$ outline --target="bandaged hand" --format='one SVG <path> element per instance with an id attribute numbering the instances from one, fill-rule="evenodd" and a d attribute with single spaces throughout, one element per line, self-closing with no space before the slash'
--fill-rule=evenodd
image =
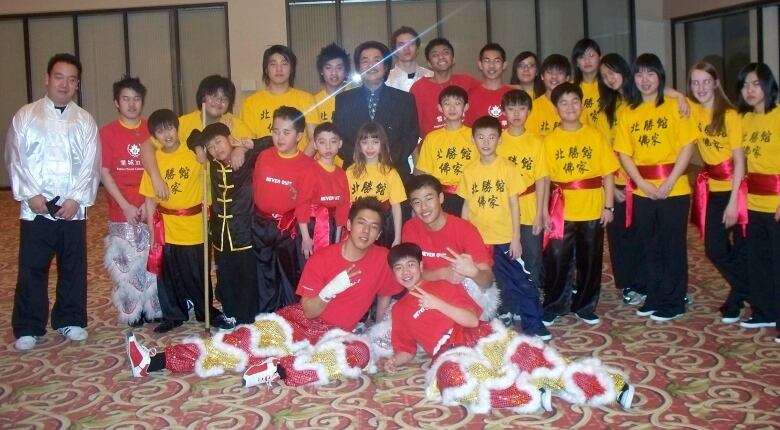
<path id="1" fill-rule="evenodd" d="M 348 269 L 340 272 L 330 281 L 325 286 L 319 293 L 319 297 L 325 302 L 329 302 L 332 298 L 348 289 L 351 285 L 351 278 L 356 276 L 361 273 L 360 270 L 356 270 L 354 265 Z"/>

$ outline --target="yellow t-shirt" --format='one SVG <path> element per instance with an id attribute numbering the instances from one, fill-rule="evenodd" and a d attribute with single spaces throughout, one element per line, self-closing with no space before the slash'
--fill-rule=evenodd
<path id="1" fill-rule="evenodd" d="M 313 96 L 318 108 L 318 123 L 332 122 L 333 113 L 335 110 L 335 95 L 332 96 L 328 95 L 326 90 L 323 89 Z"/>
<path id="2" fill-rule="evenodd" d="M 657 107 L 654 102 L 645 102 L 633 109 L 629 108 L 620 113 L 618 121 L 614 144 L 614 151 L 631 156 L 636 166 L 645 166 L 675 163 L 677 157 L 684 146 L 693 142 L 697 138 L 694 122 L 691 117 L 684 119 L 680 117 L 676 103 L 665 97 L 664 103 Z M 690 194 L 691 190 L 687 176 L 683 174 L 678 179 L 670 192 L 669 196 L 677 196 Z M 641 189 L 635 189 L 634 193 L 640 196 L 647 197 Z M 664 180 L 648 180 L 656 186 L 660 185 Z"/>
<path id="3" fill-rule="evenodd" d="M 617 127 L 617 122 L 621 114 L 624 110 L 628 109 L 628 105 L 620 99 L 617 103 L 614 119 L 612 124 L 609 124 L 606 114 L 602 111 L 596 111 L 596 124 L 591 124 L 605 136 L 610 147 L 614 147 L 614 140 Z M 616 186 L 625 186 L 628 175 L 625 172 L 622 168 L 616 174 L 614 180 Z"/>
<path id="4" fill-rule="evenodd" d="M 415 167 L 419 170 L 428 173 L 440 180 L 443 185 L 458 185 L 463 169 L 479 157 L 476 147 L 472 141 L 471 128 L 462 125 L 458 130 L 450 131 L 445 128 L 436 129 L 427 134 L 422 144 L 419 157 Z"/>
<path id="5" fill-rule="evenodd" d="M 526 183 L 530 186 L 540 179 L 549 176 L 549 170 L 545 160 L 543 141 L 540 137 L 530 132 L 526 132 L 518 136 L 512 136 L 505 129 L 502 133 L 501 141 L 496 150 L 500 157 L 507 159 L 520 168 L 521 173 L 525 176 Z M 520 222 L 524 225 L 533 225 L 536 216 L 537 208 L 536 191 L 520 197 L 519 201 L 520 209 Z"/>
<path id="6" fill-rule="evenodd" d="M 551 132 L 560 125 L 561 121 L 556 108 L 552 101 L 544 95 L 533 100 L 532 110 L 525 124 L 526 130 L 543 137 Z"/>
<path id="7" fill-rule="evenodd" d="M 743 144 L 747 160 L 747 172 L 751 173 L 772 174 L 780 174 L 780 107 L 776 106 L 773 110 L 766 114 L 747 113 L 742 116 L 742 122 Z M 780 204 L 780 195 L 764 196 L 748 194 L 748 209 L 760 212 L 774 213 Z"/>
<path id="8" fill-rule="evenodd" d="M 478 229 L 485 243 L 492 245 L 510 243 L 512 238 L 512 219 L 508 196 L 520 194 L 529 186 L 519 168 L 506 159 L 499 156 L 489 164 L 484 164 L 480 161 L 476 161 L 465 168 L 458 187 L 458 195 L 468 202 L 469 209 L 468 218 Z"/>
<path id="9" fill-rule="evenodd" d="M 406 194 L 403 183 L 397 171 L 389 165 L 387 173 L 382 173 L 379 163 L 371 163 L 366 165 L 365 171 L 359 178 L 355 176 L 355 166 L 354 164 L 347 168 L 346 173 L 350 189 L 350 197 L 352 202 L 361 197 L 376 197 L 379 201 L 384 202 L 389 201 L 390 204 L 399 204 L 406 200 Z"/>
<path id="10" fill-rule="evenodd" d="M 598 82 L 587 83 L 583 81 L 579 85 L 583 93 L 582 105 L 583 109 L 580 119 L 581 123 L 594 126 L 598 120 L 599 102 L 600 98 L 598 88 Z"/>
<path id="11" fill-rule="evenodd" d="M 273 121 L 273 114 L 275 110 L 282 106 L 294 107 L 303 113 L 307 124 L 319 124 L 319 112 L 313 96 L 307 92 L 294 88 L 290 88 L 284 94 L 275 95 L 266 90 L 257 91 L 245 99 L 241 108 L 240 117 L 252 132 L 252 138 L 258 138 L 270 135 Z M 308 138 L 305 132 L 298 146 L 300 150 L 304 150 L 308 144 Z"/>
<path id="12" fill-rule="evenodd" d="M 156 159 L 160 173 L 168 188 L 169 196 L 167 201 L 158 200 L 156 204 L 168 209 L 185 209 L 202 204 L 203 190 L 202 182 L 203 170 L 202 166 L 197 160 L 194 152 L 189 149 L 182 142 L 174 152 L 168 153 L 161 150 L 156 151 Z M 162 215 L 164 224 L 165 239 L 166 243 L 181 245 L 193 245 L 202 244 L 204 240 L 203 231 L 203 212 L 191 216 Z M 147 197 L 154 197 L 155 193 L 148 173 L 144 172 L 142 178 L 139 189 L 140 194 Z"/>
<path id="13" fill-rule="evenodd" d="M 596 177 L 601 177 L 617 171 L 620 166 L 613 152 L 607 143 L 605 137 L 593 127 L 585 125 L 575 131 L 568 131 L 558 128 L 547 136 L 544 141 L 545 157 L 550 173 L 550 181 L 555 182 L 569 182 Z M 563 190 L 565 202 L 564 213 L 564 220 L 571 221 L 587 221 L 599 219 L 603 210 L 605 201 L 604 189 L 602 187 L 595 189 L 571 190 Z"/>
<path id="14" fill-rule="evenodd" d="M 734 109 L 728 109 L 725 114 L 724 130 L 715 135 L 705 131 L 712 119 L 712 112 L 701 104 L 688 100 L 691 108 L 691 115 L 694 119 L 698 137 L 697 146 L 703 161 L 709 165 L 716 165 L 732 158 L 732 151 L 742 147 L 742 133 L 739 115 Z M 732 191 L 732 181 L 721 181 L 710 178 L 708 182 L 709 191 Z"/>

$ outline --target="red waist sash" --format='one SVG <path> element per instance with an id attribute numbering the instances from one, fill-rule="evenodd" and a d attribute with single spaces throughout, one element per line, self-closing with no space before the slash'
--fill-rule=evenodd
<path id="1" fill-rule="evenodd" d="M 708 182 L 710 178 L 722 181 L 731 181 L 733 178 L 734 167 L 732 159 L 728 159 L 716 165 L 711 165 L 705 164 L 697 176 L 693 192 L 693 201 L 691 215 L 691 222 L 699 229 L 701 238 L 705 239 L 705 229 L 707 205 L 709 197 Z M 743 236 L 746 232 L 747 216 L 747 184 L 744 180 L 740 182 L 737 199 L 738 214 L 737 223 L 743 226 Z"/>
<path id="2" fill-rule="evenodd" d="M 636 166 L 642 178 L 652 180 L 662 180 L 669 177 L 674 167 L 674 163 L 667 164 Z M 633 205 L 633 191 L 636 185 L 630 178 L 627 178 L 625 190 L 626 212 L 626 228 L 630 227 L 632 223 Z"/>
<path id="3" fill-rule="evenodd" d="M 457 190 L 458 186 L 454 184 L 452 185 L 442 185 L 442 191 L 446 193 L 453 194 L 457 194 Z"/>
<path id="4" fill-rule="evenodd" d="M 563 190 L 580 190 L 601 188 L 603 185 L 603 179 L 601 176 L 568 182 L 552 182 L 553 186 L 553 190 L 549 205 L 550 220 L 552 225 L 552 231 L 545 233 L 543 241 L 543 248 L 546 248 L 550 240 L 563 238 L 564 220 L 563 216 L 565 204 Z"/>
<path id="5" fill-rule="evenodd" d="M 313 235 L 313 252 L 330 245 L 330 222 L 329 218 L 333 216 L 335 209 L 320 205 L 311 205 L 310 216 L 315 219 Z"/>
<path id="6" fill-rule="evenodd" d="M 525 190 L 521 193 L 518 195 L 521 197 L 535 192 L 536 189 L 535 184 L 536 183 L 533 183 Z"/>
<path id="7" fill-rule="evenodd" d="M 263 211 L 256 210 L 257 215 L 261 218 L 276 221 L 278 230 L 282 233 L 288 233 L 292 239 L 295 239 L 297 235 L 296 226 L 296 220 L 294 211 L 289 211 L 283 214 L 271 213 L 267 213 Z"/>
<path id="8" fill-rule="evenodd" d="M 748 193 L 750 194 L 766 196 L 773 196 L 780 195 L 780 174 L 770 174 L 748 173 L 746 179 Z"/>
<path id="9" fill-rule="evenodd" d="M 171 209 L 158 205 L 153 217 L 152 224 L 153 245 L 150 249 L 147 261 L 147 271 L 155 274 L 159 276 L 162 274 L 163 256 L 163 246 L 165 242 L 164 222 L 161 214 L 176 216 L 189 216 L 198 214 L 202 212 L 203 208 L 203 204 L 199 204 L 190 208 L 178 209 Z"/>

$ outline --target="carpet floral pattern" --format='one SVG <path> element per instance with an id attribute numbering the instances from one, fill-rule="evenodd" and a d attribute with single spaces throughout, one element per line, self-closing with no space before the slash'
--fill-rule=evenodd
<path id="1" fill-rule="evenodd" d="M 292 388 L 282 385 L 243 388 L 238 373 L 203 380 L 194 375 L 172 375 L 164 371 L 139 380 L 131 377 L 124 349 L 126 326 L 119 323 L 110 300 L 111 282 L 101 263 L 106 225 L 104 199 L 102 194 L 88 221 L 89 313 L 89 339 L 80 343 L 69 342 L 50 330 L 29 353 L 14 351 L 11 315 L 17 268 L 18 236 L 18 206 L 5 190 L 0 193 L 0 331 L 3 342 L 0 355 L 0 428 L 26 429 L 197 428 L 244 429 L 252 428 L 329 429 L 357 428 L 488 429 L 528 428 L 699 429 L 759 429 L 780 427 L 780 345 L 773 343 L 774 329 L 749 330 L 720 323 L 718 309 L 728 292 L 724 281 L 704 257 L 701 241 L 689 230 L 690 295 L 693 300 L 684 318 L 664 324 L 635 316 L 633 307 L 622 304 L 606 263 L 598 312 L 603 321 L 592 327 L 569 316 L 558 319 L 551 328 L 554 338 L 550 341 L 564 356 L 575 358 L 593 355 L 612 366 L 622 369 L 636 387 L 635 407 L 625 412 L 617 404 L 599 408 L 574 406 L 555 397 L 553 412 L 536 415 L 516 415 L 499 409 L 483 416 L 425 400 L 423 392 L 424 374 L 430 363 L 419 358 L 394 375 L 381 373 L 319 387 Z M 160 348 L 191 335 L 204 335 L 203 326 L 192 321 L 166 335 L 156 335 L 148 325 L 135 331 L 145 345 Z M 51 268 L 50 299 L 53 303 L 56 268 Z"/>

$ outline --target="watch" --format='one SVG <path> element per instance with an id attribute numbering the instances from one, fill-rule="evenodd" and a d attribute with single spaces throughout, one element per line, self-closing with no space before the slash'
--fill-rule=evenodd
<path id="1" fill-rule="evenodd" d="M 604 207 L 604 209 L 609 211 L 613 213 L 614 213 L 615 209 L 614 207 Z"/>

